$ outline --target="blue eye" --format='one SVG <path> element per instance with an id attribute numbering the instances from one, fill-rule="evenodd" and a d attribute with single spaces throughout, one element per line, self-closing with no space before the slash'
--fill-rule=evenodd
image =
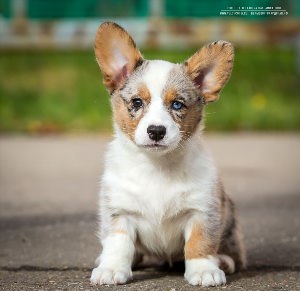
<path id="1" fill-rule="evenodd" d="M 172 109 L 177 110 L 181 110 L 184 106 L 185 105 L 181 102 L 177 101 L 173 101 L 171 105 Z"/>

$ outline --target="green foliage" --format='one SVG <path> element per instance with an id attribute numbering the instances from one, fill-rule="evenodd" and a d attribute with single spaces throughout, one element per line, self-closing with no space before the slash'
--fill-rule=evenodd
<path id="1" fill-rule="evenodd" d="M 111 131 L 111 114 L 109 97 L 102 84 L 100 73 L 92 52 L 25 51 L 21 52 L 0 52 L 0 132 L 36 132 Z M 206 111 L 207 130 L 300 130 L 300 118 L 299 79 L 295 72 L 295 57 L 292 50 L 260 48 L 258 49 L 237 49 L 236 54 L 235 65 L 231 79 L 222 93 L 219 101 L 213 104 L 208 105 Z M 193 51 L 144 51 L 145 57 L 151 59 L 164 59 L 175 62 L 181 62 L 191 55 Z"/>

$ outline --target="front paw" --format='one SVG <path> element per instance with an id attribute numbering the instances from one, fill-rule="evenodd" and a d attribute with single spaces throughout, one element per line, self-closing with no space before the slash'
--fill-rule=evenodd
<path id="1" fill-rule="evenodd" d="M 121 270 L 115 269 L 115 270 L 107 268 L 99 267 L 93 269 L 92 274 L 90 280 L 91 284 L 95 285 L 118 284 L 123 284 L 129 281 L 132 277 L 132 272 L 130 269 L 126 270 Z"/>
<path id="2" fill-rule="evenodd" d="M 192 285 L 201 285 L 204 287 L 214 286 L 218 286 L 226 284 L 226 280 L 225 273 L 219 269 L 215 262 L 209 259 L 193 259 L 186 261 L 186 271 L 184 276 L 188 282 Z"/>

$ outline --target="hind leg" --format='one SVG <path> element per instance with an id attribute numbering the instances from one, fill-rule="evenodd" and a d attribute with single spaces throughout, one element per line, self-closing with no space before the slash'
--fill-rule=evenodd
<path id="1" fill-rule="evenodd" d="M 224 232 L 220 246 L 218 251 L 220 263 L 220 268 L 224 270 L 227 273 L 233 273 L 234 271 L 238 271 L 246 268 L 246 254 L 241 234 L 237 224 L 233 219 L 231 226 Z M 234 264 L 230 263 L 230 258 L 233 260 Z"/>

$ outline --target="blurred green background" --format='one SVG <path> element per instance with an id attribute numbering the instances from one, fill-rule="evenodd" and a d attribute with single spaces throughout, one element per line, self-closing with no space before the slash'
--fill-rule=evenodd
<path id="1" fill-rule="evenodd" d="M 16 46 L 0 46 L 0 129 L 2 133 L 16 132 L 39 133 L 76 132 L 111 132 L 111 114 L 109 97 L 102 84 L 102 78 L 92 50 L 93 44 L 84 49 L 71 46 L 62 49 L 54 46 L 39 48 L 29 45 L 22 46 L 22 42 Z M 258 44 L 254 42 L 249 45 L 242 43 L 236 43 L 236 56 L 232 77 L 222 93 L 219 101 L 206 107 L 206 127 L 208 131 L 221 130 L 267 130 L 278 131 L 289 130 L 300 130 L 300 100 L 299 96 L 300 80 L 297 64 L 298 52 L 296 46 L 289 42 L 285 44 L 284 42 Z M 103 1 L 38 1 L 28 0 L 26 11 L 26 23 L 38 19 L 40 25 L 48 25 L 51 20 L 79 19 L 99 16 L 101 18 L 93 20 L 99 24 L 106 17 L 133 17 L 154 21 L 160 19 L 168 23 L 172 20 L 181 23 L 189 18 L 196 19 L 214 18 L 218 21 L 217 11 L 228 5 L 240 1 L 219 1 L 218 8 L 214 7 L 214 1 L 204 6 L 198 1 L 164 1 L 164 16 L 159 12 L 149 17 L 149 1 L 112 1 L 108 4 Z M 200 40 L 198 45 L 193 44 L 182 49 L 149 45 L 144 45 L 142 52 L 147 59 L 162 59 L 174 62 L 182 62 L 203 45 Z M 2 20 L 13 27 L 18 27 L 19 20 L 25 21 L 24 10 L 16 10 L 19 6 L 11 8 L 9 1 L 0 0 L 0 9 L 2 9 Z M 271 21 L 266 17 L 251 16 L 238 20 L 254 22 L 258 17 L 260 21 Z M 294 21 L 299 13 L 298 1 L 287 2 L 296 4 Z M 273 1 L 253 1 L 251 3 L 269 4 Z M 23 12 L 16 16 L 17 22 L 11 13 Z M 130 7 L 122 12 L 122 7 Z M 71 12 L 67 7 L 74 7 Z M 295 41 L 299 41 L 299 33 Z M 21 28 L 21 35 L 25 36 Z M 226 21 L 233 20 L 227 17 Z"/>

